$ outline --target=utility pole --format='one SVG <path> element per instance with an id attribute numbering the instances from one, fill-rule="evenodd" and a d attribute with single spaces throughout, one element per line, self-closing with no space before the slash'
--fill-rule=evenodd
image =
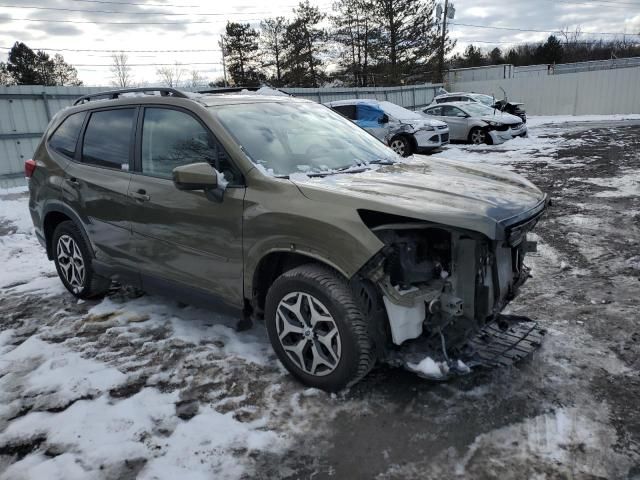
<path id="1" fill-rule="evenodd" d="M 442 25 L 441 42 L 439 56 L 438 76 L 438 80 L 440 83 L 444 83 L 444 60 L 445 50 L 446 32 L 446 28 L 448 12 L 448 0 L 445 0 L 444 8 Z"/>
<path id="2" fill-rule="evenodd" d="M 222 56 L 223 75 L 224 81 L 224 86 L 228 88 L 227 76 L 226 69 L 225 56 L 224 37 L 222 34 L 220 43 Z"/>

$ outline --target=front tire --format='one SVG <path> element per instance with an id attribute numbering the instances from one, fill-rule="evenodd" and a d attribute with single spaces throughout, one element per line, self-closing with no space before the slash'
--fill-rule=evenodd
<path id="1" fill-rule="evenodd" d="M 484 129 L 477 127 L 471 129 L 469 136 L 469 142 L 476 145 L 486 144 L 490 144 L 490 137 Z"/>
<path id="2" fill-rule="evenodd" d="M 390 148 L 395 151 L 399 155 L 405 157 L 409 156 L 412 152 L 411 145 L 407 137 L 403 136 L 397 136 L 392 139 L 389 143 Z"/>
<path id="3" fill-rule="evenodd" d="M 54 256 L 54 260 L 59 277 L 67 290 L 77 297 L 83 299 L 95 298 L 104 295 L 109 289 L 111 282 L 108 278 L 101 277 L 94 272 L 92 266 L 92 256 L 81 232 L 73 221 L 64 221 L 57 226 L 52 237 L 52 249 Z"/>
<path id="4" fill-rule="evenodd" d="M 273 283 L 266 297 L 265 321 L 271 343 L 279 359 L 291 374 L 306 385 L 328 391 L 337 391 L 354 384 L 366 375 L 375 363 L 374 346 L 367 329 L 367 320 L 346 280 L 334 270 L 321 265 L 307 264 L 284 273 Z"/>

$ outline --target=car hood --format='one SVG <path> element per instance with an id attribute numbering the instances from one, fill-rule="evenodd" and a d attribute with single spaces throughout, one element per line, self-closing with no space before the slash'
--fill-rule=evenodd
<path id="1" fill-rule="evenodd" d="M 522 123 L 522 119 L 514 115 L 496 110 L 495 114 L 489 114 L 480 116 L 479 118 L 484 121 L 489 121 L 500 122 L 508 125 Z"/>
<path id="2" fill-rule="evenodd" d="M 437 157 L 415 156 L 396 164 L 362 172 L 307 178 L 295 176 L 291 179 L 306 197 L 325 204 L 322 208 L 344 208 L 349 205 L 357 209 L 372 210 L 418 219 L 480 232 L 492 239 L 504 239 L 505 228 L 533 216 L 545 208 L 546 195 L 524 177 L 499 168 L 475 166 L 467 162 L 450 160 Z"/>

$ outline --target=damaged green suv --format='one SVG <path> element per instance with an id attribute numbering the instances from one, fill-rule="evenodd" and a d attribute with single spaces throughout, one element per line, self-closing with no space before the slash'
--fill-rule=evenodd
<path id="1" fill-rule="evenodd" d="M 37 234 L 66 288 L 80 299 L 105 295 L 113 280 L 188 303 L 235 311 L 246 328 L 255 320 L 264 320 L 274 351 L 287 369 L 305 384 L 334 392 L 364 378 L 377 361 L 392 362 L 432 378 L 467 372 L 470 366 L 497 363 L 524 355 L 538 343 L 540 330 L 525 319 L 515 319 L 499 314 L 529 275 L 522 258 L 534 246 L 525 237 L 546 208 L 547 196 L 524 178 L 506 171 L 431 157 L 402 159 L 373 136 L 323 105 L 292 97 L 249 94 L 187 94 L 170 88 L 90 94 L 55 116 L 26 169 L 30 187 L 30 210 Z"/>

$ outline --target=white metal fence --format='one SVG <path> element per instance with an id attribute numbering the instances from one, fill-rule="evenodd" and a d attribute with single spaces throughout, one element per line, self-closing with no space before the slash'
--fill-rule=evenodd
<path id="1" fill-rule="evenodd" d="M 631 68 L 640 66 L 640 57 L 631 57 L 627 58 L 613 59 L 579 62 L 556 64 L 543 64 L 520 66 L 515 66 L 511 64 L 505 64 L 457 69 L 453 69 L 448 72 L 447 83 L 450 86 L 456 83 L 485 80 L 493 80 L 513 78 L 519 78 L 531 76 L 540 76 L 555 75 L 588 71 L 607 70 L 623 68 Z"/>
<path id="2" fill-rule="evenodd" d="M 24 161 L 31 157 L 49 121 L 59 110 L 72 104 L 74 99 L 91 92 L 114 89 L 111 87 L 62 87 L 16 86 L 14 87 L 0 87 L 0 175 L 19 175 L 23 170 Z M 304 97 L 321 103 L 335 100 L 357 98 L 369 98 L 389 101 L 413 109 L 430 103 L 441 85 L 426 84 L 413 86 L 362 88 L 294 88 L 282 89 L 293 95 Z"/>
<path id="3" fill-rule="evenodd" d="M 586 71 L 561 75 L 550 75 L 467 82 L 456 82 L 451 88 L 456 91 L 463 91 L 489 94 L 499 98 L 503 96 L 501 88 L 507 92 L 510 100 L 524 102 L 527 113 L 533 115 L 572 115 L 640 113 L 640 67 L 608 70 Z"/>
<path id="4" fill-rule="evenodd" d="M 53 87 L 31 86 L 16 86 L 14 87 L 0 87 L 0 175 L 16 174 L 23 171 L 25 160 L 31 157 L 49 121 L 57 111 L 72 104 L 74 99 L 93 91 L 105 90 L 103 88 L 87 87 Z"/>
<path id="5" fill-rule="evenodd" d="M 332 101 L 351 99 L 357 98 L 364 99 L 369 99 L 386 100 L 412 110 L 430 104 L 443 84 L 424 84 L 419 85 L 388 87 L 326 88 L 283 88 L 282 90 L 292 95 L 306 98 L 321 103 Z"/>

